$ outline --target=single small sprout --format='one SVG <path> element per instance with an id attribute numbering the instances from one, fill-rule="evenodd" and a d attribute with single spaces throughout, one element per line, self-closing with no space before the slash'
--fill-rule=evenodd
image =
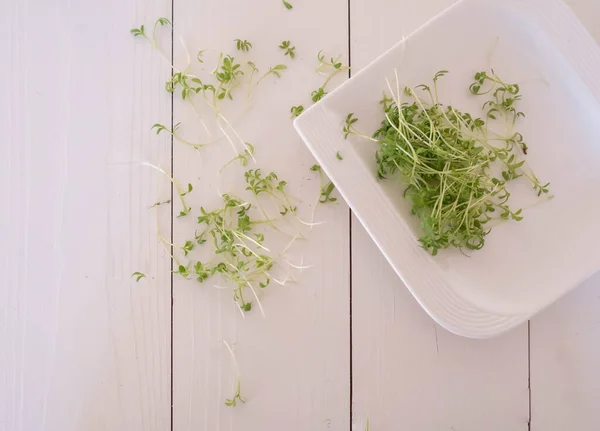
<path id="1" fill-rule="evenodd" d="M 317 72 L 323 73 L 327 69 L 331 69 L 332 68 L 336 71 L 348 70 L 350 68 L 348 66 L 344 66 L 340 59 L 341 59 L 341 55 L 335 58 L 331 56 L 329 60 L 326 60 L 325 55 L 322 50 L 317 54 L 317 58 L 319 62 L 319 66 L 317 68 Z"/>
<path id="2" fill-rule="evenodd" d="M 336 153 L 336 158 L 341 161 L 342 159 L 343 161 L 343 158 L 340 153 L 339 151 L 337 152 Z"/>
<path id="3" fill-rule="evenodd" d="M 172 274 L 177 274 L 181 275 L 184 279 L 188 279 L 190 274 L 189 275 L 189 270 L 187 266 L 179 264 L 177 270 L 171 271 L 174 273 Z"/>
<path id="4" fill-rule="evenodd" d="M 145 31 L 144 25 L 142 25 L 138 28 L 134 28 L 130 30 L 130 33 L 135 36 L 141 36 L 147 38 Z"/>
<path id="5" fill-rule="evenodd" d="M 330 181 L 321 189 L 321 196 L 319 200 L 320 203 L 328 203 L 328 202 L 332 203 L 337 201 L 337 199 L 332 197 L 330 197 L 331 193 L 335 190 L 335 188 L 334 184 Z"/>
<path id="6" fill-rule="evenodd" d="M 241 386 L 239 368 L 233 350 L 230 345 L 227 341 L 223 340 L 224 345 L 225 345 L 229 352 L 232 360 L 235 372 L 237 379 L 236 391 L 232 397 L 225 400 L 225 405 L 229 407 L 236 407 L 238 400 L 244 404 L 246 400 L 241 396 Z"/>
<path id="7" fill-rule="evenodd" d="M 181 192 L 181 196 L 185 196 L 189 193 L 193 191 L 193 187 L 191 183 L 188 183 L 187 191 L 182 193 Z"/>
<path id="8" fill-rule="evenodd" d="M 448 72 L 447 70 L 441 70 L 437 72 L 436 73 L 433 78 L 433 82 L 435 83 L 441 77 L 445 76 Z"/>
<path id="9" fill-rule="evenodd" d="M 279 64 L 274 66 L 269 68 L 269 69 L 257 82 L 257 84 L 261 82 L 264 78 L 271 74 L 279 78 L 281 77 L 281 71 L 287 69 L 287 66 L 283 64 Z"/>
<path id="10" fill-rule="evenodd" d="M 179 122 L 174 125 L 172 129 L 170 129 L 164 125 L 157 123 L 153 125 L 151 129 L 156 131 L 156 135 L 160 135 L 163 131 L 169 134 L 179 142 L 192 147 L 197 150 L 206 145 L 202 144 L 198 144 L 190 142 L 184 139 L 177 133 L 180 127 L 181 123 Z"/>
<path id="11" fill-rule="evenodd" d="M 346 118 L 345 123 L 343 130 L 344 135 L 344 139 L 347 139 L 350 134 L 353 134 L 353 127 L 352 129 L 353 124 L 357 122 L 358 120 L 359 119 L 355 118 L 353 113 L 349 113 Z"/>
<path id="12" fill-rule="evenodd" d="M 142 278 L 146 278 L 146 275 L 143 273 L 139 272 L 135 271 L 137 272 L 132 273 L 130 277 L 131 278 L 136 277 L 136 282 L 139 282 Z"/>
<path id="13" fill-rule="evenodd" d="M 326 60 L 325 55 L 321 49 L 317 55 L 317 57 L 319 64 L 316 69 L 317 73 L 328 76 L 322 85 L 319 90 L 313 91 L 313 101 L 317 102 L 321 98 L 326 94 L 325 89 L 332 78 L 341 72 L 350 69 L 348 66 L 344 66 L 340 59 L 342 56 L 340 55 L 335 58 L 331 56 L 330 60 Z"/>
<path id="14" fill-rule="evenodd" d="M 234 39 L 236 43 L 236 47 L 238 51 L 247 52 L 251 51 L 252 45 L 250 42 L 246 40 Z"/>
<path id="15" fill-rule="evenodd" d="M 288 68 L 287 67 L 287 66 L 282 64 L 278 64 L 270 68 L 267 74 L 272 74 L 278 77 L 279 78 L 281 77 L 280 72 Z"/>
<path id="16" fill-rule="evenodd" d="M 154 25 L 152 36 L 151 40 L 145 32 L 145 28 L 143 24 L 138 28 L 130 29 L 130 33 L 135 36 L 141 36 L 150 42 L 154 48 L 158 48 L 157 31 L 160 26 L 164 26 L 172 24 L 167 18 L 162 17 L 157 19 Z"/>
<path id="17" fill-rule="evenodd" d="M 216 97 L 219 101 L 227 97 L 233 99 L 231 91 L 238 83 L 238 78 L 245 73 L 240 69 L 241 65 L 235 61 L 235 58 L 229 55 L 223 56 L 214 72 L 215 77 L 219 83 L 219 85 L 215 92 Z"/>
<path id="18" fill-rule="evenodd" d="M 311 94 L 311 98 L 313 102 L 317 102 L 323 98 L 327 93 L 322 86 L 316 90 L 314 90 Z"/>
<path id="19" fill-rule="evenodd" d="M 278 47 L 281 49 L 285 51 L 283 55 L 289 55 L 291 59 L 295 59 L 295 51 L 296 47 L 291 45 L 291 43 L 288 39 L 288 41 L 282 41 L 280 46 Z"/>
<path id="20" fill-rule="evenodd" d="M 194 249 L 194 242 L 193 242 L 189 240 L 188 241 L 187 240 L 182 248 L 185 257 L 186 256 L 187 256 L 190 251 Z"/>
<path id="21" fill-rule="evenodd" d="M 152 208 L 166 204 L 170 204 L 172 200 L 168 199 L 164 201 L 160 201 L 156 202 L 148 208 Z"/>
<path id="22" fill-rule="evenodd" d="M 321 166 L 317 164 L 311 166 L 310 171 L 319 172 L 319 176 L 321 183 L 319 203 L 333 203 L 337 201 L 337 198 L 331 197 L 331 193 L 335 190 L 334 184 L 330 181 L 324 182 L 328 179 L 323 172 Z"/>
<path id="23" fill-rule="evenodd" d="M 248 142 L 244 142 L 245 146 L 244 152 L 239 154 L 235 157 L 228 161 L 219 171 L 220 174 L 228 165 L 239 159 L 243 167 L 247 166 L 254 153 L 254 146 Z"/>
<path id="24" fill-rule="evenodd" d="M 258 69 L 255 64 L 254 62 L 248 61 L 247 64 L 250 68 L 253 74 L 254 73 L 258 73 L 259 70 Z"/>
<path id="25" fill-rule="evenodd" d="M 143 165 L 150 167 L 156 170 L 166 176 L 170 181 L 174 187 L 175 192 L 176 191 L 181 203 L 183 210 L 180 212 L 179 217 L 187 215 L 191 211 L 191 207 L 188 206 L 185 200 L 185 195 L 192 191 L 193 187 L 188 183 L 188 190 L 184 191 L 179 184 L 174 178 L 174 177 L 159 167 L 151 164 L 143 162 Z"/>
<path id="26" fill-rule="evenodd" d="M 304 109 L 303 105 L 297 105 L 299 106 L 294 106 L 290 109 L 291 115 L 292 113 L 291 117 L 292 119 L 299 116 L 304 110 Z"/>
<path id="27" fill-rule="evenodd" d="M 291 10 L 293 8 L 292 4 L 291 4 L 285 0 L 282 0 L 284 6 L 289 10 Z"/>

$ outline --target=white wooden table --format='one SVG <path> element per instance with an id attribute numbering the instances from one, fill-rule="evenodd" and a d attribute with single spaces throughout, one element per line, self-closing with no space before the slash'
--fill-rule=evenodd
<path id="1" fill-rule="evenodd" d="M 323 81 L 314 72 L 317 51 L 343 55 L 355 72 L 388 47 L 449 5 L 454 0 L 290 0 L 295 9 L 287 11 L 279 0 L 22 0 L 0 3 L 1 100 L 0 185 L 2 204 L 0 219 L 0 430 L 112 431 L 285 430 L 364 430 L 368 419 L 371 430 L 476 431 L 591 431 L 600 429 L 600 347 L 600 278 L 599 274 L 526 325 L 496 339 L 481 342 L 459 338 L 436 326 L 414 301 L 344 203 L 318 209 L 327 227 L 315 229 L 308 248 L 312 268 L 304 273 L 300 283 L 269 291 L 263 302 L 268 318 L 253 313 L 243 320 L 226 293 L 170 276 L 171 260 L 156 241 L 156 228 L 178 240 L 187 226 L 172 218 L 169 208 L 150 212 L 146 206 L 169 193 L 169 181 L 139 164 L 144 160 L 170 169 L 181 182 L 202 181 L 192 201 L 195 206 L 216 193 L 217 183 L 205 174 L 192 152 L 149 130 L 152 124 L 190 119 L 182 103 L 163 90 L 172 70 L 149 46 L 131 36 L 128 29 L 164 16 L 174 21 L 174 37 L 163 35 L 165 54 L 183 62 L 182 36 L 191 51 L 204 46 L 233 51 L 235 38 L 251 40 L 262 63 L 285 62 L 290 66 L 280 81 L 271 83 L 271 98 L 254 107 L 255 120 L 241 128 L 263 151 L 260 164 L 284 171 L 298 184 L 307 184 L 297 195 L 309 199 L 311 157 L 292 128 L 288 108 L 299 103 L 309 104 L 309 93 Z M 600 0 L 570 0 L 571 5 L 595 38 L 600 42 Z M 225 340 L 233 344 L 247 402 L 231 409 L 223 404 L 236 382 Z M 296 44 L 298 57 L 291 62 L 276 47 L 286 38 Z M 149 277 L 137 284 L 128 276 L 140 269 Z"/>

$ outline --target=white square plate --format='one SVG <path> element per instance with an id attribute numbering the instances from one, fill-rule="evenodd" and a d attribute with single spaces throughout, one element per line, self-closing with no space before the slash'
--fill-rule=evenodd
<path id="1" fill-rule="evenodd" d="M 559 0 L 463 0 L 441 14 L 380 57 L 343 85 L 295 120 L 295 127 L 321 165 L 406 285 L 425 310 L 442 326 L 459 335 L 482 338 L 499 334 L 521 323 L 582 282 L 600 268 L 600 228 L 600 49 L 567 6 Z M 506 82 L 519 82 L 523 99 L 518 107 L 528 115 L 518 127 L 529 147 L 527 161 L 542 182 L 550 182 L 555 199 L 525 208 L 523 221 L 501 223 L 487 236 L 485 248 L 466 257 L 458 250 L 446 250 L 434 257 L 420 247 L 418 219 L 410 214 L 408 202 L 402 197 L 404 187 L 393 180 L 377 180 L 375 157 L 376 144 L 358 139 L 344 140 L 342 131 L 346 115 L 352 111 L 359 119 L 358 128 L 370 135 L 383 119 L 379 102 L 388 80 L 394 82 L 394 69 L 398 69 L 400 85 L 430 84 L 435 71 L 445 69 L 451 72 L 438 82 L 441 102 L 472 113 L 480 112 L 481 100 L 469 94 L 467 89 L 475 72 L 491 68 Z M 521 187 L 514 194 L 517 198 L 533 194 L 529 188 Z M 336 158 L 336 151 L 344 153 L 343 162 Z"/>

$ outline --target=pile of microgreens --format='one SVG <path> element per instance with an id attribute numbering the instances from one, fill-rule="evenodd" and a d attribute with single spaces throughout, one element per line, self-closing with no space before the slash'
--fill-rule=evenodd
<path id="1" fill-rule="evenodd" d="M 232 288 L 234 300 L 243 316 L 256 304 L 264 316 L 258 293 L 273 282 L 282 286 L 295 281 L 295 276 L 308 266 L 292 263 L 286 254 L 296 240 L 306 238 L 302 229 L 319 224 L 314 222 L 314 207 L 311 221 L 305 221 L 297 215 L 297 200 L 287 192 L 287 183 L 272 172 L 265 174 L 258 168 L 244 170 L 245 198 L 230 193 L 220 193 L 222 204 L 210 210 L 200 207 L 196 216 L 197 227 L 182 244 L 173 244 L 159 232 L 158 239 L 174 261 L 174 274 L 201 283 L 217 280 L 225 281 L 228 286 L 222 286 L 220 281 L 214 281 L 217 288 Z M 157 123 L 151 127 L 158 134 L 167 133 L 177 142 L 193 148 L 197 153 L 204 147 L 226 139 L 236 155 L 218 170 L 220 176 L 228 167 L 239 165 L 245 168 L 251 163 L 256 163 L 254 145 L 243 140 L 231 121 L 223 115 L 222 104 L 236 99 L 240 93 L 250 100 L 254 88 L 270 76 L 280 78 L 287 65 L 281 64 L 272 65 L 262 76 L 254 62 L 239 60 L 232 55 L 211 49 L 198 51 L 194 59 L 204 66 L 207 52 L 217 53 L 216 65 L 207 79 L 191 73 L 192 61 L 186 47 L 182 44 L 187 54 L 187 66 L 182 69 L 176 68 L 163 52 L 158 40 L 159 29 L 171 24 L 167 18 L 158 18 L 149 37 L 144 26 L 130 30 L 133 35 L 147 40 L 172 67 L 172 75 L 165 85 L 166 91 L 180 96 L 196 114 L 200 123 L 211 139 L 206 142 L 193 142 L 181 134 L 181 122 L 170 127 Z M 188 216 L 195 211 L 186 201 L 185 196 L 193 191 L 193 185 L 189 183 L 185 189 L 169 174 L 158 166 L 143 163 L 169 178 L 181 203 L 180 217 Z M 346 68 L 336 59 L 327 62 L 319 52 L 320 72 L 330 67 L 332 71 L 321 88 L 322 93 L 333 76 Z M 335 202 L 336 198 L 331 196 L 334 188 L 318 167 L 312 171 L 318 171 L 322 182 L 319 203 Z M 265 234 L 276 233 L 287 238 L 287 243 L 281 251 L 275 253 L 266 245 Z M 253 49 L 252 42 L 242 39 L 234 39 L 235 49 L 243 56 Z M 227 406 L 235 407 L 237 401 L 245 402 L 240 393 L 240 382 L 236 363 L 237 389 L 233 397 L 225 402 Z M 295 48 L 290 41 L 283 41 L 279 47 L 290 59 L 295 59 Z M 221 133 L 213 137 L 208 126 L 212 120 Z M 171 203 L 171 198 L 153 203 L 152 208 Z M 136 271 L 131 275 L 138 282 L 147 275 Z M 200 114 L 200 107 L 208 108 L 212 115 L 205 117 Z M 286 8 L 291 9 L 292 5 L 284 1 Z M 235 362 L 231 347 L 226 343 Z"/>
<path id="2" fill-rule="evenodd" d="M 522 210 L 509 207 L 510 193 L 507 188 L 508 183 L 520 177 L 529 179 L 537 195 L 548 194 L 549 183 L 542 184 L 526 164 L 527 147 L 521 134 L 513 130 L 518 118 L 526 116 L 515 107 L 521 98 L 519 86 L 503 82 L 495 73 L 477 72 L 469 89 L 473 95 L 489 95 L 482 108 L 484 116 L 480 118 L 439 103 L 437 81 L 448 72 L 443 70 L 435 74 L 432 87 L 422 84 L 415 88 L 405 87 L 401 91 L 396 77 L 396 92 L 387 84 L 392 97 L 384 95 L 381 104 L 385 118 L 371 138 L 356 130 L 357 117 L 349 113 L 343 130 L 345 137 L 355 135 L 377 142 L 379 146 L 376 155 L 379 178 L 395 175 L 407 186 L 403 195 L 412 202 L 412 213 L 420 219 L 423 234 L 419 239 L 422 246 L 434 255 L 440 250 L 451 246 L 461 249 L 478 250 L 484 246 L 486 235 L 490 232 L 492 220 L 522 220 Z M 491 127 L 493 122 L 503 122 L 504 129 L 509 131 L 504 135 L 499 134 Z"/>

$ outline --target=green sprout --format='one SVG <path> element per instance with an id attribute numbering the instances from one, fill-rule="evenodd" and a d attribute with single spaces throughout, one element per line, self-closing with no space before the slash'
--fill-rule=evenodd
<path id="1" fill-rule="evenodd" d="M 230 345 L 227 341 L 223 340 L 223 343 L 227 348 L 232 360 L 236 377 L 237 382 L 236 383 L 236 389 L 234 394 L 232 397 L 225 400 L 225 405 L 229 407 L 236 407 L 238 401 L 244 403 L 247 401 L 241 395 L 241 385 L 239 369 L 235 355 Z"/>
<path id="2" fill-rule="evenodd" d="M 142 278 L 146 278 L 147 276 L 143 273 L 139 272 L 135 272 L 131 274 L 130 278 L 136 277 L 136 282 L 139 282 Z"/>
<path id="3" fill-rule="evenodd" d="M 318 64 L 316 71 L 321 74 L 326 76 L 326 80 L 321 87 L 324 90 L 333 77 L 342 72 L 350 69 L 349 67 L 344 65 L 341 61 L 341 55 L 335 57 L 331 57 L 327 60 L 322 50 L 317 54 Z"/>
<path id="4" fill-rule="evenodd" d="M 232 397 L 225 400 L 225 405 L 229 407 L 236 407 L 237 403 L 236 404 L 236 400 L 238 400 L 243 403 L 247 402 L 246 401 L 241 395 L 241 383 L 239 379 L 237 381 L 236 391 Z"/>
<path id="5" fill-rule="evenodd" d="M 237 160 L 240 160 L 241 165 L 245 167 L 247 166 L 254 153 L 254 146 L 248 142 L 244 142 L 246 147 L 243 152 L 239 154 L 230 160 L 220 169 L 219 174 L 228 166 Z"/>
<path id="6" fill-rule="evenodd" d="M 245 40 L 235 39 L 234 42 L 236 42 L 236 47 L 238 51 L 247 52 L 251 51 L 252 45 L 249 41 Z"/>
<path id="7" fill-rule="evenodd" d="M 294 106 L 290 109 L 291 115 L 292 113 L 291 117 L 292 119 L 298 117 L 304 110 L 304 109 L 303 105 L 297 105 L 299 106 Z"/>
<path id="8" fill-rule="evenodd" d="M 172 129 L 167 128 L 166 126 L 159 123 L 154 124 L 151 129 L 156 130 L 156 134 L 158 135 L 163 131 L 169 134 L 178 141 L 184 144 L 192 147 L 196 150 L 206 145 L 204 144 L 198 144 L 192 143 L 184 139 L 177 133 L 179 128 L 181 124 L 179 121 L 178 123 L 174 125 Z"/>
<path id="9" fill-rule="evenodd" d="M 322 86 L 316 90 L 314 90 L 311 94 L 311 98 L 313 102 L 316 102 L 322 99 L 327 93 Z"/>
<path id="10" fill-rule="evenodd" d="M 257 82 L 257 84 L 261 82 L 264 78 L 270 75 L 273 75 L 279 78 L 281 77 L 281 72 L 286 69 L 287 69 L 287 65 L 279 64 L 274 66 L 269 68 L 269 69 Z"/>
<path id="11" fill-rule="evenodd" d="M 285 51 L 284 55 L 290 56 L 291 60 L 295 58 L 295 51 L 296 47 L 291 45 L 291 43 L 288 39 L 288 41 L 282 41 L 280 45 L 279 44 L 279 48 Z"/>
<path id="12" fill-rule="evenodd" d="M 191 207 L 188 206 L 185 200 L 185 196 L 193 190 L 193 186 L 190 184 L 188 184 L 187 191 L 184 190 L 174 178 L 161 168 L 156 166 L 149 163 L 142 163 L 142 165 L 147 166 L 161 173 L 167 177 L 171 181 L 178 196 L 181 202 L 183 208 L 179 213 L 178 217 L 182 217 L 186 215 L 191 211 Z M 157 206 L 168 202 L 166 201 L 162 202 L 158 202 L 152 206 Z"/>
<path id="13" fill-rule="evenodd" d="M 310 167 L 310 171 L 317 172 L 319 173 L 320 181 L 321 185 L 320 186 L 320 192 L 319 203 L 333 203 L 337 201 L 337 198 L 331 196 L 332 192 L 336 189 L 333 183 L 327 179 L 322 170 L 320 166 L 316 164 Z"/>
<path id="14" fill-rule="evenodd" d="M 158 48 L 157 33 L 158 29 L 167 25 L 171 25 L 171 23 L 167 18 L 161 17 L 155 21 L 152 34 L 152 39 L 149 38 L 145 32 L 145 28 L 143 24 L 138 28 L 134 28 L 130 30 L 131 34 L 136 37 L 140 36 L 144 38 L 150 42 L 154 48 Z"/>

